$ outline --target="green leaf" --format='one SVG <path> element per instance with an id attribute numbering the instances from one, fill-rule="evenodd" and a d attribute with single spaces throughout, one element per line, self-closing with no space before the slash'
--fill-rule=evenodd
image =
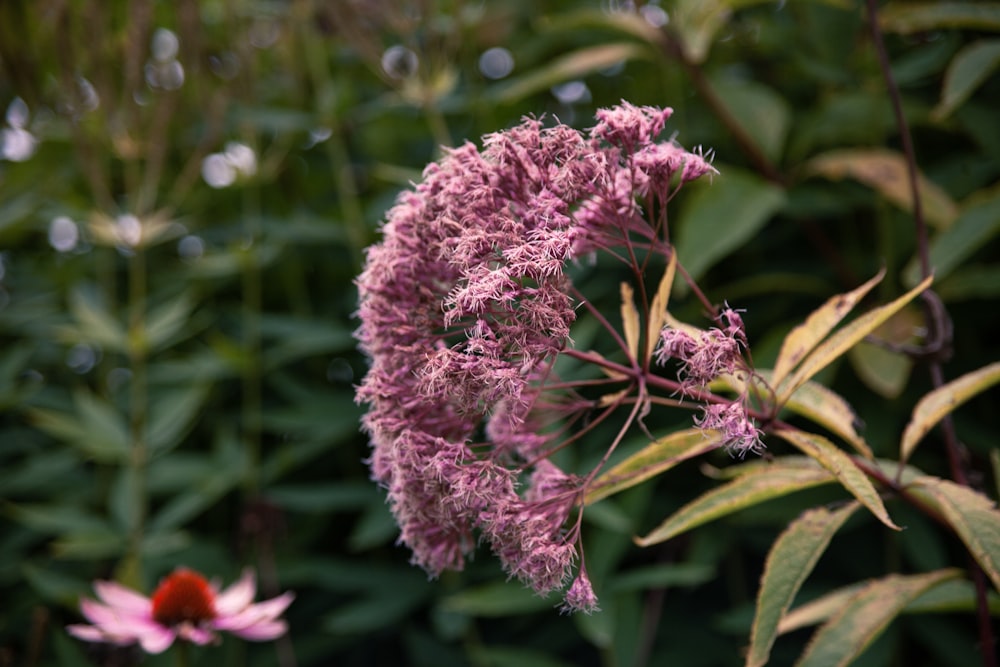
<path id="1" fill-rule="evenodd" d="M 812 157 L 805 166 L 805 173 L 819 175 L 832 180 L 840 180 L 846 177 L 852 178 L 875 190 L 887 200 L 907 212 L 912 212 L 912 200 L 908 174 L 908 166 L 904 155 L 895 151 L 880 148 L 862 149 L 837 149 Z M 958 215 L 958 206 L 946 191 L 922 174 L 917 173 L 918 188 L 923 214 L 928 223 L 940 229 L 946 229 L 953 224 Z"/>
<path id="2" fill-rule="evenodd" d="M 100 462 L 111 463 L 119 463 L 127 461 L 130 454 L 128 435 L 123 417 L 107 402 L 82 388 L 74 394 L 77 410 L 75 415 L 49 409 L 29 409 L 27 413 L 33 425 L 42 431 L 79 449 L 83 454 Z"/>
<path id="3" fill-rule="evenodd" d="M 51 569 L 45 569 L 29 562 L 21 563 L 20 569 L 25 581 L 45 599 L 66 603 L 76 603 L 78 597 L 82 594 L 89 593 L 89 582 L 81 578 L 73 577 Z"/>
<path id="4" fill-rule="evenodd" d="M 961 570 L 949 569 L 917 575 L 890 575 L 882 579 L 871 582 L 859 590 L 814 636 L 797 663 L 797 667 L 821 667 L 846 666 L 859 656 L 903 609 L 914 599 L 926 591 L 943 582 L 961 576 Z"/>
<path id="5" fill-rule="evenodd" d="M 1000 31 L 1000 3 L 980 2 L 926 2 L 914 3 L 890 4 L 881 11 L 878 18 L 881 28 L 886 31 L 907 34 L 918 32 L 957 28 L 986 31 Z"/>
<path id="6" fill-rule="evenodd" d="M 34 345 L 25 343 L 21 344 L 7 345 L 0 357 L 0 409 L 5 411 L 9 408 L 23 404 L 25 393 L 29 391 L 22 380 L 24 372 L 27 368 L 34 351 Z"/>
<path id="7" fill-rule="evenodd" d="M 159 307 L 147 314 L 145 325 L 145 342 L 148 350 L 155 352 L 172 343 L 177 336 L 183 331 L 185 336 L 195 334 L 194 328 L 190 326 L 190 316 L 195 304 L 189 293 L 184 293 Z"/>
<path id="8" fill-rule="evenodd" d="M 859 317 L 837 331 L 815 349 L 798 367 L 794 372 L 776 387 L 778 405 L 783 404 L 795 390 L 885 322 L 931 284 L 934 276 L 928 276 L 920 284 L 890 303 L 874 309 Z"/>
<path id="9" fill-rule="evenodd" d="M 584 9 L 553 15 L 542 15 L 537 21 L 544 29 L 574 32 L 596 28 L 610 29 L 639 39 L 659 48 L 663 48 L 664 38 L 662 32 L 648 21 L 638 12 L 604 11 L 593 9 Z"/>
<path id="10" fill-rule="evenodd" d="M 71 533 L 75 531 L 90 532 L 115 532 L 105 519 L 85 511 L 77 506 L 58 504 L 21 504 L 5 503 L 4 508 L 17 521 L 41 533 L 58 535 Z"/>
<path id="11" fill-rule="evenodd" d="M 784 439 L 808 456 L 813 458 L 837 478 L 840 483 L 863 504 L 885 525 L 896 530 L 902 530 L 889 517 L 881 498 L 868 478 L 846 453 L 821 436 L 793 429 L 777 429 L 774 434 Z"/>
<path id="12" fill-rule="evenodd" d="M 183 439 L 194 425 L 208 397 L 208 385 L 193 383 L 178 390 L 160 391 L 150 407 L 147 434 L 148 445 L 155 454 L 160 455 L 180 444 Z"/>
<path id="13" fill-rule="evenodd" d="M 695 527 L 735 512 L 797 491 L 832 482 L 835 478 L 821 466 L 813 464 L 804 465 L 799 458 L 786 464 L 781 458 L 767 464 L 752 468 L 750 472 L 740 476 L 727 484 L 708 492 L 681 508 L 646 536 L 634 540 L 641 546 L 648 546 L 665 541 Z"/>
<path id="14" fill-rule="evenodd" d="M 274 369 L 301 358 L 321 354 L 341 352 L 353 349 L 356 343 L 350 330 L 346 325 L 326 322 L 303 318 L 268 315 L 261 318 L 261 332 L 263 337 L 269 341 L 264 350 L 264 367 Z"/>
<path id="15" fill-rule="evenodd" d="M 248 455 L 242 447 L 233 446 L 231 434 L 219 435 L 212 458 L 213 466 L 203 468 L 201 476 L 190 479 L 181 492 L 173 495 L 152 517 L 148 524 L 151 532 L 165 532 L 180 527 L 213 505 L 223 496 L 238 485 L 244 478 L 249 467 Z"/>
<path id="16" fill-rule="evenodd" d="M 176 553 L 190 547 L 193 541 L 191 535 L 184 531 L 176 530 L 167 530 L 165 531 L 151 531 L 144 534 L 140 549 L 141 555 L 145 557 L 160 557 Z"/>
<path id="17" fill-rule="evenodd" d="M 722 0 L 678 0 L 670 6 L 671 26 L 680 39 L 687 59 L 695 63 L 703 63 L 707 57 L 717 33 L 727 24 L 731 15 L 731 10 L 727 3 Z"/>
<path id="18" fill-rule="evenodd" d="M 513 583 L 499 581 L 467 589 L 443 598 L 440 603 L 444 610 L 472 616 L 489 618 L 515 615 L 552 608 L 557 601 L 539 596 L 526 587 Z"/>
<path id="19" fill-rule="evenodd" d="M 970 97 L 975 90 L 988 80 L 1000 64 L 1000 40 L 993 39 L 977 41 L 965 47 L 955 55 L 946 72 L 940 101 L 931 114 L 935 120 L 943 120 Z"/>
<path id="20" fill-rule="evenodd" d="M 269 488 L 266 495 L 269 501 L 286 510 L 314 514 L 327 514 L 340 511 L 354 511 L 364 508 L 379 498 L 377 487 L 369 482 L 359 482 L 339 481 L 335 482 L 309 483 L 301 482 L 284 486 Z"/>
<path id="21" fill-rule="evenodd" d="M 126 546 L 125 536 L 109 527 L 93 530 L 80 530 L 57 538 L 53 541 L 51 546 L 54 556 L 58 558 L 94 560 L 98 559 L 115 557 L 124 553 Z"/>
<path id="22" fill-rule="evenodd" d="M 133 466 L 124 465 L 117 467 L 114 473 L 114 480 L 110 486 L 107 503 L 109 516 L 124 534 L 134 534 L 141 532 L 147 506 L 145 481 L 148 469 L 140 470 Z"/>
<path id="23" fill-rule="evenodd" d="M 848 358 L 854 371 L 866 386 L 884 398 L 893 399 L 898 397 L 907 386 L 914 363 L 905 354 L 863 340 L 848 351 Z"/>
<path id="24" fill-rule="evenodd" d="M 740 125 L 769 161 L 776 163 L 781 159 L 791 123 L 791 111 L 787 102 L 775 90 L 754 81 L 721 79 L 716 78 L 711 84 L 725 108 L 729 111 L 736 123 Z"/>
<path id="25" fill-rule="evenodd" d="M 917 345 L 921 338 L 920 332 L 925 329 L 925 315 L 920 308 L 912 305 L 901 310 L 874 331 L 867 340 L 862 341 L 849 350 L 848 357 L 855 372 L 866 385 L 881 396 L 892 399 L 898 397 L 906 387 L 913 365 L 912 359 L 906 355 L 882 345 L 877 345 L 872 339 L 894 346 Z"/>
<path id="26" fill-rule="evenodd" d="M 938 422 L 971 398 L 979 394 L 1000 381 L 1000 361 L 966 374 L 928 393 L 916 405 L 910 420 L 905 429 L 901 440 L 900 461 L 907 461 L 919 442 Z"/>
<path id="27" fill-rule="evenodd" d="M 686 460 L 717 448 L 723 444 L 722 434 L 693 428 L 676 432 L 651 443 L 601 475 L 592 482 L 585 495 L 584 504 L 589 505 L 599 500 L 634 486 L 669 469 Z"/>
<path id="28" fill-rule="evenodd" d="M 1000 512 L 989 498 L 969 488 L 950 481 L 928 476 L 916 479 L 907 489 L 908 493 L 925 502 L 939 513 L 942 518 L 949 524 L 996 587 L 1000 591 Z"/>
<path id="29" fill-rule="evenodd" d="M 1000 266 L 992 266 L 968 263 L 963 263 L 962 266 L 950 273 L 936 288 L 939 297 L 947 303 L 978 299 L 985 300 L 1000 298 Z"/>
<path id="30" fill-rule="evenodd" d="M 655 565 L 631 568 L 623 573 L 614 575 L 607 583 L 607 587 L 611 593 L 617 593 L 682 586 L 695 586 L 705 583 L 716 576 L 716 568 L 710 565 L 702 563 L 663 563 Z"/>
<path id="31" fill-rule="evenodd" d="M 982 248 L 1000 232 L 1000 188 L 994 188 L 978 193 L 967 199 L 960 216 L 950 228 L 934 236 L 930 245 L 930 262 L 937 280 L 942 279 L 964 263 L 966 259 Z M 905 284 L 913 286 L 920 277 L 920 265 L 915 257 L 906 267 L 903 274 Z"/>
<path id="32" fill-rule="evenodd" d="M 777 387 L 788 375 L 833 329 L 886 275 L 883 268 L 870 280 L 850 292 L 832 297 L 810 314 L 802 324 L 797 326 L 785 337 L 778 355 L 770 381 L 773 387 Z"/>
<path id="33" fill-rule="evenodd" d="M 150 531 L 161 532 L 180 527 L 218 502 L 220 498 L 235 487 L 241 479 L 243 470 L 220 470 L 206 479 L 192 480 L 187 491 L 173 497 L 153 515 L 149 523 Z"/>
<path id="34" fill-rule="evenodd" d="M 116 459 L 125 459 L 130 453 L 130 439 L 126 417 L 106 400 L 87 390 L 81 389 L 74 393 L 74 400 L 83 430 L 76 438 L 85 450 L 103 458 L 105 453 L 113 453 Z"/>
<path id="35" fill-rule="evenodd" d="M 677 251 L 680 262 L 694 280 L 700 279 L 708 269 L 737 249 L 743 246 L 758 233 L 776 212 L 785 204 L 786 196 L 782 189 L 751 172 L 732 167 L 724 167 L 712 184 L 702 184 L 692 188 L 681 214 L 677 234 Z"/>
<path id="36" fill-rule="evenodd" d="M 974 583 L 966 579 L 957 579 L 945 582 L 927 591 L 914 600 L 904 609 L 904 613 L 940 613 L 973 612 L 978 608 L 977 594 Z M 994 591 L 988 591 L 988 604 L 991 614 L 995 615 L 1000 614 L 1000 597 Z"/>
<path id="37" fill-rule="evenodd" d="M 372 633 L 379 629 L 395 626 L 413 614 L 415 609 L 421 605 L 428 596 L 428 587 L 404 587 L 389 591 L 380 591 L 376 594 L 341 605 L 332 613 L 323 618 L 322 626 L 325 631 L 341 635 L 350 635 L 357 636 Z"/>
<path id="38" fill-rule="evenodd" d="M 513 104 L 531 95 L 548 90 L 555 85 L 585 76 L 599 70 L 613 66 L 625 61 L 648 58 L 650 54 L 646 46 L 632 43 L 611 43 L 581 49 L 559 57 L 540 67 L 532 69 L 530 73 L 498 85 L 487 93 L 486 97 L 491 103 Z"/>
<path id="39" fill-rule="evenodd" d="M 127 336 L 124 328 L 96 294 L 90 290 L 79 288 L 73 290 L 69 296 L 69 310 L 76 322 L 76 327 L 60 329 L 59 335 L 60 339 L 72 342 L 94 342 L 108 351 L 127 352 Z"/>
<path id="40" fill-rule="evenodd" d="M 757 667 L 767 663 L 778 629 L 779 622 L 788 610 L 795 596 L 827 547 L 833 536 L 861 504 L 852 501 L 834 512 L 823 508 L 816 508 L 808 511 L 790 524 L 774 543 L 766 560 L 759 590 L 746 665 Z"/>

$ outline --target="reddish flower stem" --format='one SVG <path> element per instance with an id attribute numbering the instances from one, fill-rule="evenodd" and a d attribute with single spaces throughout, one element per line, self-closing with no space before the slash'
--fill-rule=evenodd
<path id="1" fill-rule="evenodd" d="M 878 3 L 874 0 L 866 0 L 872 40 L 892 105 L 907 166 L 907 179 L 911 197 L 917 248 L 922 278 L 931 275 L 927 228 L 923 215 L 919 189 L 917 165 L 912 138 L 902 106 L 900 91 L 892 73 L 890 62 L 878 22 Z M 980 651 L 984 667 L 994 667 L 997 663 L 994 634 L 987 596 L 986 579 L 982 570 L 970 554 L 968 558 L 970 573 L 976 590 L 977 608 L 977 621 L 980 638 Z M 960 445 L 953 421 L 948 414 L 941 422 L 947 456 L 952 477 L 956 483 L 969 486 L 968 477 L 964 469 Z M 935 390 L 945 385 L 944 374 L 936 354 L 928 359 L 929 372 Z M 937 320 L 929 323 L 927 330 L 937 332 L 945 331 L 946 325 L 944 321 Z M 943 307 L 940 311 L 926 310 L 927 317 L 935 317 L 937 313 L 943 314 Z"/>

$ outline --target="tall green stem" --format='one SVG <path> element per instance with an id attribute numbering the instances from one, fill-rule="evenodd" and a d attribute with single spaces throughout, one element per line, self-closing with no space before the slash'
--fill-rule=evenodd
<path id="1" fill-rule="evenodd" d="M 147 283 L 144 249 L 137 247 L 128 262 L 128 354 L 131 374 L 129 413 L 130 466 L 129 511 L 129 555 L 134 565 L 140 564 L 139 555 L 143 538 L 146 513 L 146 477 L 149 454 L 146 439 L 148 416 L 147 357 L 146 322 L 145 318 Z"/>
<path id="2" fill-rule="evenodd" d="M 246 248 L 245 261 L 242 274 L 243 308 L 243 343 L 246 356 L 243 368 L 243 398 L 242 409 L 243 441 L 247 449 L 250 473 L 246 482 L 247 490 L 252 493 L 257 492 L 261 442 L 262 371 L 260 317 L 262 306 L 262 279 L 260 265 L 261 215 L 259 189 L 252 185 L 244 188 L 243 204 L 245 225 L 244 230 Z"/>

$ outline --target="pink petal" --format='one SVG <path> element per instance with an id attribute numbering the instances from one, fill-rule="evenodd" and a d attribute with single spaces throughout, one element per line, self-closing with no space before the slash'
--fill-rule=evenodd
<path id="1" fill-rule="evenodd" d="M 151 654 L 160 654 L 172 645 L 176 637 L 176 633 L 170 628 L 158 625 L 136 638 L 144 651 Z"/>
<path id="2" fill-rule="evenodd" d="M 248 629 L 260 623 L 269 623 L 275 620 L 290 605 L 294 598 L 294 593 L 286 592 L 280 596 L 260 603 L 250 605 L 236 613 L 227 616 L 219 615 L 212 624 L 218 629 L 236 633 L 241 630 Z"/>
<path id="3" fill-rule="evenodd" d="M 94 626 L 77 624 L 67 626 L 66 629 L 68 633 L 77 638 L 85 641 L 111 643 L 121 645 L 133 643 L 135 639 L 121 637 L 117 638 L 109 635 L 98 628 Z"/>
<path id="4" fill-rule="evenodd" d="M 183 639 L 198 645 L 206 645 L 215 642 L 217 637 L 214 633 L 206 629 L 194 626 L 188 623 L 183 623 L 178 630 L 178 636 Z"/>
<path id="5" fill-rule="evenodd" d="M 150 617 L 152 604 L 150 599 L 128 588 L 114 582 L 104 581 L 98 581 L 94 583 L 94 588 L 99 598 L 111 607 L 124 614 Z"/>
<path id="6" fill-rule="evenodd" d="M 287 630 L 287 622 L 278 620 L 274 621 L 262 622 L 243 629 L 232 631 L 235 635 L 247 640 L 256 641 L 266 641 L 274 639 L 283 635 Z"/>
<path id="7" fill-rule="evenodd" d="M 223 591 L 216 597 L 215 604 L 216 613 L 220 616 L 229 616 L 239 612 L 252 603 L 256 590 L 255 578 L 252 569 L 246 568 L 238 581 Z"/>
<path id="8" fill-rule="evenodd" d="M 135 641 L 145 634 L 159 632 L 162 626 L 151 618 L 135 615 L 120 614 L 118 610 L 86 598 L 83 598 L 80 603 L 82 613 L 89 620 L 103 633 L 116 639 Z"/>
<path id="9" fill-rule="evenodd" d="M 88 598 L 82 598 L 80 602 L 80 608 L 83 615 L 92 623 L 99 626 L 109 625 L 116 626 L 120 623 L 120 616 L 110 607 L 99 603 Z"/>

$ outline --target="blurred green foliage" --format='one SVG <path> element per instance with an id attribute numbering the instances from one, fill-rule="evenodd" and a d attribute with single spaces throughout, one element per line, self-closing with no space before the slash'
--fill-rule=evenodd
<path id="1" fill-rule="evenodd" d="M 669 0 L 648 3 L 556 1 L 469 2 L 196 0 L 123 2 L 42 0 L 0 4 L 0 102 L 6 110 L 0 186 L 0 665 L 170 664 L 172 658 L 80 644 L 63 632 L 94 579 L 114 577 L 145 592 L 179 563 L 231 582 L 246 563 L 258 568 L 263 596 L 294 589 L 289 636 L 273 644 L 249 645 L 233 639 L 193 654 L 195 664 L 244 665 L 724 665 L 742 663 L 758 580 L 770 542 L 802 509 L 840 496 L 825 487 L 773 501 L 650 549 L 637 549 L 631 539 L 715 483 L 690 461 L 659 483 L 640 486 L 587 510 L 587 563 L 604 611 L 570 618 L 503 577 L 491 557 L 433 583 L 408 564 L 380 492 L 369 480 L 353 391 L 366 367 L 353 342 L 354 278 L 384 211 L 439 149 L 509 126 L 524 114 L 550 114 L 579 127 L 592 123 L 594 109 L 619 101 L 675 107 L 669 127 L 684 145 L 712 147 L 722 177 L 682 194 L 672 212 L 679 253 L 711 299 L 744 308 L 754 360 L 762 368 L 772 364 L 785 333 L 828 296 L 854 287 L 885 265 L 884 298 L 918 282 L 915 232 L 899 177 L 900 135 L 867 29 L 865 7 L 847 0 L 782 2 Z M 996 360 L 1000 287 L 1000 146 L 997 5 L 946 9 L 893 1 L 880 17 L 922 173 L 936 285 L 953 319 L 957 345 L 945 372 L 952 378 Z M 872 576 L 964 564 L 957 540 L 902 504 L 889 503 L 903 534 L 852 521 L 838 534 L 804 589 L 806 599 Z M 878 359 L 879 348 L 860 348 L 823 378 L 858 409 L 876 456 L 890 455 L 915 401 L 931 387 L 923 368 Z M 872 646 L 856 664 L 976 664 L 976 641 L 967 595 L 955 614 L 907 614 Z M 988 456 L 997 448 L 996 398 L 983 395 L 954 415 L 979 487 L 997 496 Z M 580 271 L 596 303 L 617 310 L 617 286 L 600 265 Z M 914 465 L 946 476 L 945 454 L 932 438 L 915 455 Z M 809 637 L 799 630 L 777 643 L 772 664 L 791 664 Z M 681 316 L 700 317 L 696 301 L 679 297 L 671 306 Z M 622 457 L 646 443 L 641 436 L 622 445 Z"/>

